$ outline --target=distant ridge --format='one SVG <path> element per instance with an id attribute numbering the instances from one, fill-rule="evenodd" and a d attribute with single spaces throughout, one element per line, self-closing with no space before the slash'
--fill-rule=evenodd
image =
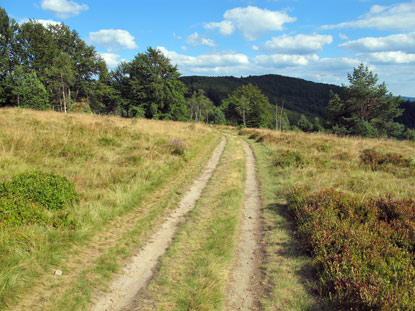
<path id="1" fill-rule="evenodd" d="M 268 97 L 272 105 L 278 104 L 280 107 L 283 100 L 284 106 L 291 123 L 296 123 L 302 113 L 309 118 L 319 117 L 323 121 L 326 117 L 326 108 L 330 99 L 330 91 L 341 93 L 341 87 L 336 85 L 317 83 L 301 79 L 272 74 L 259 76 L 251 76 L 238 78 L 231 76 L 214 77 L 198 76 L 185 76 L 180 78 L 186 85 L 189 90 L 189 95 L 199 89 L 203 89 L 208 97 L 214 102 L 216 106 L 220 106 L 223 99 L 227 97 L 232 91 L 242 85 L 250 83 L 259 87 L 264 94 Z"/>
<path id="2" fill-rule="evenodd" d="M 204 90 L 206 95 L 213 101 L 216 106 L 220 106 L 223 99 L 227 97 L 231 92 L 242 85 L 250 83 L 259 87 L 263 93 L 267 96 L 272 105 L 278 104 L 280 106 L 284 99 L 284 107 L 291 124 L 296 124 L 302 113 L 309 119 L 312 120 L 316 117 L 320 118 L 320 122 L 324 123 L 326 119 L 326 109 L 330 99 L 330 91 L 341 94 L 342 88 L 337 85 L 312 82 L 302 79 L 289 77 L 273 74 L 268 75 L 241 77 L 239 78 L 231 76 L 212 77 L 202 76 L 184 76 L 180 78 L 186 85 L 189 91 L 188 96 L 199 89 Z M 402 96 L 401 108 L 405 110 L 402 116 L 395 120 L 410 128 L 415 128 L 415 98 Z"/>

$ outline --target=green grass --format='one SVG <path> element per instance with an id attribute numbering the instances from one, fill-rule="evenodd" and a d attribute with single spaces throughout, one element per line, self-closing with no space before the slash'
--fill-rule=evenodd
<path id="1" fill-rule="evenodd" d="M 94 288 L 100 284 L 97 279 L 108 279 L 118 269 L 123 258 L 150 233 L 151 229 L 168 209 L 173 208 L 181 191 L 200 171 L 219 139 L 219 134 L 208 127 L 177 122 L 160 122 L 149 120 L 138 120 L 134 122 L 126 119 L 76 114 L 65 115 L 52 112 L 40 112 L 18 109 L 0 109 L 0 179 L 22 172 L 40 171 L 65 177 L 73 182 L 80 197 L 80 203 L 67 210 L 74 216 L 77 226 L 74 230 L 63 230 L 49 226 L 35 224 L 8 228 L 0 227 L 0 309 L 27 310 L 27 306 L 36 302 L 46 304 L 45 298 L 55 292 L 64 295 L 65 290 L 73 290 L 68 279 L 72 277 L 78 278 L 82 295 L 69 299 L 67 308 L 76 301 L 80 308 L 87 303 Z M 182 153 L 172 152 L 171 142 L 179 141 L 183 144 Z M 52 271 L 59 267 L 67 277 L 55 278 Z M 92 246 L 96 248 L 96 254 L 90 258 L 82 258 Z M 143 232 L 136 237 L 135 230 Z M 87 271 L 88 277 L 81 276 Z"/>
<path id="2" fill-rule="evenodd" d="M 228 143 L 221 161 L 199 202 L 186 221 L 179 229 L 174 242 L 161 261 L 160 269 L 155 278 L 139 300 L 136 310 L 219 310 L 223 308 L 228 272 L 232 264 L 243 198 L 245 171 L 244 154 L 240 140 L 228 135 Z"/>

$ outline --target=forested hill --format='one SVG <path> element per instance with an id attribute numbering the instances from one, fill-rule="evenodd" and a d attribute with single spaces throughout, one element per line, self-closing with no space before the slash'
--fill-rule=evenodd
<path id="1" fill-rule="evenodd" d="M 284 108 L 288 109 L 287 114 L 291 122 L 295 124 L 302 113 L 310 118 L 318 117 L 324 120 L 326 115 L 326 108 L 330 99 L 330 90 L 337 93 L 341 93 L 341 87 L 333 85 L 312 82 L 301 79 L 269 74 L 271 75 L 253 76 L 237 78 L 229 76 L 225 77 L 187 76 L 179 78 L 186 84 L 190 94 L 199 89 L 204 90 L 206 95 L 213 101 L 216 106 L 220 106 L 223 99 L 227 97 L 230 93 L 242 85 L 250 83 L 259 87 L 264 94 L 268 97 L 270 103 L 275 106 L 276 102 L 280 107 L 283 100 L 284 102 Z"/>

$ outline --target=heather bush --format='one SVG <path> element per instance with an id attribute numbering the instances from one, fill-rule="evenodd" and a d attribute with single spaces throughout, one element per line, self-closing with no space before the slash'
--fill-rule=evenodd
<path id="1" fill-rule="evenodd" d="M 304 165 L 306 162 L 304 157 L 300 152 L 296 151 L 283 151 L 275 153 L 273 158 L 272 163 L 274 167 L 279 167 L 283 168 L 288 167 L 298 167 Z"/>
<path id="2" fill-rule="evenodd" d="M 182 155 L 185 153 L 186 147 L 182 139 L 175 139 L 171 141 L 167 144 L 167 145 L 172 155 Z"/>
<path id="3" fill-rule="evenodd" d="M 409 199 L 396 201 L 391 198 L 387 199 L 370 200 L 365 202 L 346 194 L 330 189 L 311 193 L 305 188 L 296 188 L 287 195 L 289 214 L 296 220 L 298 236 L 307 250 L 311 253 L 318 272 L 319 286 L 319 292 L 327 296 L 341 308 L 352 310 L 415 310 L 415 236 L 415 200 Z"/>
<path id="4" fill-rule="evenodd" d="M 374 149 L 365 149 L 360 156 L 361 161 L 365 164 L 369 165 L 372 170 L 378 170 L 387 165 L 391 165 L 401 167 L 411 167 L 415 165 L 412 160 L 406 158 L 399 154 L 395 153 L 383 153 L 378 151 Z"/>

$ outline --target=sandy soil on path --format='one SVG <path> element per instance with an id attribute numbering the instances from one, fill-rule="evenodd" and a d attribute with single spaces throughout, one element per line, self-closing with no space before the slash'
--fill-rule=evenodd
<path id="1" fill-rule="evenodd" d="M 226 144 L 226 140 L 224 137 L 221 142 L 215 150 L 199 178 L 195 181 L 179 203 L 179 207 L 168 216 L 158 231 L 153 236 L 150 240 L 131 260 L 123 269 L 123 274 L 118 277 L 112 284 L 108 293 L 103 295 L 97 299 L 91 310 L 96 311 L 107 311 L 128 310 L 128 307 L 140 290 L 148 284 L 158 263 L 159 258 L 163 255 L 168 247 L 171 243 L 177 228 L 181 221 L 191 209 L 195 207 L 197 201 L 202 193 L 218 164 Z"/>
<path id="2" fill-rule="evenodd" d="M 243 140 L 243 145 L 246 157 L 245 203 L 243 209 L 239 235 L 237 243 L 237 249 L 235 257 L 235 262 L 231 271 L 226 296 L 226 310 L 257 310 L 259 296 L 260 282 L 260 272 L 259 270 L 261 257 L 260 238 L 260 210 L 261 206 L 260 185 L 257 176 L 255 157 L 248 143 Z"/>

